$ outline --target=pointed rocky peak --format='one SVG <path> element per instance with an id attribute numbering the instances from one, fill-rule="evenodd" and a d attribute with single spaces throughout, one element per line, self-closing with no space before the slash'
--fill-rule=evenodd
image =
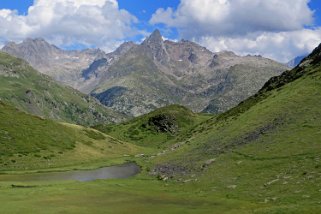
<path id="1" fill-rule="evenodd" d="M 159 30 L 157 29 L 147 38 L 146 38 L 142 44 L 145 45 L 149 46 L 153 46 L 158 45 L 163 43 L 163 39 L 161 34 Z"/>
<path id="2" fill-rule="evenodd" d="M 169 60 L 169 58 L 168 54 L 166 50 L 165 44 L 161 34 L 159 30 L 155 30 L 141 45 L 141 47 L 147 51 L 147 53 L 151 54 L 154 59 L 159 62 L 164 62 Z"/>

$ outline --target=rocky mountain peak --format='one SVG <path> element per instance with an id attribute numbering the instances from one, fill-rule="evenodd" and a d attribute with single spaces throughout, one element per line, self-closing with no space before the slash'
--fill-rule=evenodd
<path id="1" fill-rule="evenodd" d="M 161 34 L 159 30 L 157 28 L 150 36 L 146 38 L 142 44 L 147 46 L 151 46 L 163 43 L 163 39 Z"/>
<path id="2" fill-rule="evenodd" d="M 145 39 L 143 43 L 141 45 L 144 49 L 148 49 L 151 52 L 152 56 L 156 61 L 161 62 L 161 63 L 169 60 L 169 57 L 165 46 L 164 41 L 160 32 L 157 28 L 149 37 Z"/>
<path id="3" fill-rule="evenodd" d="M 42 55 L 49 52 L 56 52 L 61 50 L 55 46 L 48 43 L 48 42 L 41 38 L 31 39 L 32 38 L 28 38 L 23 41 L 23 42 L 18 44 L 13 42 L 10 42 L 2 48 L 3 51 L 13 55 L 17 55 L 20 56 L 17 52 L 17 54 L 14 53 L 17 51 L 24 55 L 26 54 L 33 55 L 38 55 L 41 51 Z"/>
<path id="4" fill-rule="evenodd" d="M 31 39 L 29 38 L 25 40 L 20 44 L 27 47 L 30 46 L 37 48 L 45 49 L 50 50 L 48 49 L 55 50 L 60 50 L 59 48 L 54 45 L 53 45 L 49 43 L 45 40 L 43 38 L 39 38 Z"/>

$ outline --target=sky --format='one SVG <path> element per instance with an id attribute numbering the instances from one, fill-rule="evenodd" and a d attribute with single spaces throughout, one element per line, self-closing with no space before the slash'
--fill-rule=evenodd
<path id="1" fill-rule="evenodd" d="M 187 39 L 198 43 L 214 52 L 226 50 L 233 51 L 241 55 L 261 55 L 282 62 L 286 62 L 295 57 L 309 53 L 321 42 L 321 4 L 320 0 L 192 0 L 49 0 L 0 0 L 0 47 L 11 41 L 20 42 L 27 38 L 41 37 L 53 44 L 66 49 L 97 47 L 109 52 L 118 47 L 122 42 L 131 40 L 139 43 L 154 30 L 158 28 L 165 39 L 177 41 L 181 39 Z"/>

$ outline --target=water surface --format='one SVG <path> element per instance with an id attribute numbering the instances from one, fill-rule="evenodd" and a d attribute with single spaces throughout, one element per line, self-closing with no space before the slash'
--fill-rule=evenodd
<path id="1" fill-rule="evenodd" d="M 97 169 L 91 170 L 80 170 L 61 172 L 51 172 L 43 173 L 11 175 L 0 175 L 0 181 L 68 181 L 73 180 L 85 182 L 85 181 L 89 181 L 101 179 L 114 179 L 127 178 L 135 175 L 140 172 L 140 168 L 137 164 L 133 163 L 126 164 L 115 166 L 105 167 Z"/>

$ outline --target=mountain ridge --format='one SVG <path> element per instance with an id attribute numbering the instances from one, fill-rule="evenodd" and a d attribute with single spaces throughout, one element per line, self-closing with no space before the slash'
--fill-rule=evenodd
<path id="1" fill-rule="evenodd" d="M 126 42 L 113 52 L 107 54 L 99 50 L 92 50 L 76 52 L 60 50 L 62 56 L 55 55 L 55 50 L 51 57 L 46 57 L 43 63 L 48 65 L 43 72 L 68 85 L 87 94 L 91 94 L 100 100 L 100 102 L 117 111 L 132 116 L 136 116 L 144 114 L 161 107 L 172 104 L 178 104 L 186 106 L 197 112 L 203 111 L 214 113 L 222 112 L 234 106 L 257 91 L 270 77 L 278 75 L 288 69 L 284 65 L 259 56 L 248 56 L 242 57 L 230 52 L 222 52 L 214 53 L 205 48 L 191 41 L 183 40 L 176 42 L 164 40 L 159 30 L 156 30 L 139 45 L 132 42 Z M 18 56 L 19 44 L 14 52 L 5 46 L 2 50 Z M 79 58 L 73 61 L 73 57 Z M 20 56 L 24 59 L 29 57 Z M 61 64 L 57 66 L 58 60 Z M 60 60 L 52 59 L 56 57 Z"/>
<path id="2" fill-rule="evenodd" d="M 167 105 L 174 104 L 178 104 L 186 106 L 190 108 L 194 111 L 201 111 L 206 108 L 209 102 L 213 99 L 217 102 L 215 108 L 208 108 L 207 112 L 221 112 L 234 106 L 244 99 L 255 92 L 271 77 L 280 74 L 288 68 L 269 59 L 257 56 L 240 57 L 231 52 L 212 53 L 207 49 L 195 43 L 185 40 L 178 42 L 169 41 L 162 38 L 159 31 L 155 30 L 151 35 L 144 40 L 141 44 L 134 47 L 121 57 L 122 58 L 110 67 L 104 69 L 106 76 L 101 78 L 100 83 L 91 93 L 103 103 L 108 102 L 108 105 L 117 111 L 124 111 L 123 106 L 127 105 L 126 114 L 137 116 Z M 122 88 L 122 93 L 116 92 L 119 96 L 110 96 L 110 90 L 116 87 Z M 106 98 L 102 95 L 109 94 Z M 235 98 L 229 93 L 234 93 Z M 114 101 L 109 97 L 115 97 Z"/>

